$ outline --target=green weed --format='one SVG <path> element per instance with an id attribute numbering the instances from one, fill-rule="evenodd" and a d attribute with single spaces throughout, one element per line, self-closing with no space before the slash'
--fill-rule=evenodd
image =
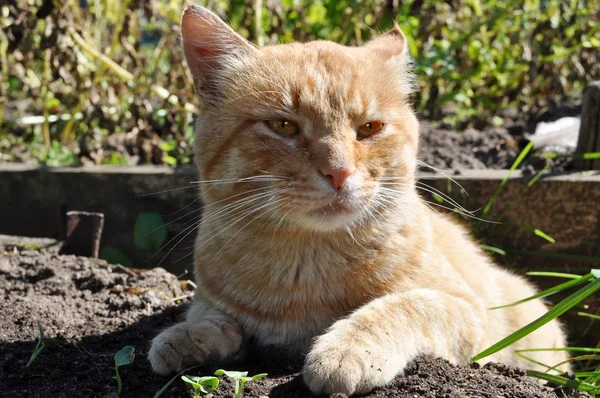
<path id="1" fill-rule="evenodd" d="M 181 376 L 181 379 L 188 385 L 194 389 L 195 393 L 194 398 L 198 398 L 202 392 L 205 394 L 213 391 L 218 388 L 219 382 L 219 378 L 212 376 Z"/>
<path id="2" fill-rule="evenodd" d="M 36 13 L 50 3 L 40 0 L 18 0 L 0 8 L 0 75 L 0 134 L 2 147 L 22 146 L 35 150 L 34 160 L 50 165 L 79 164 L 79 148 L 103 148 L 92 157 L 95 163 L 123 163 L 126 159 L 112 154 L 104 144 L 107 136 L 126 133 L 139 143 L 152 141 L 152 147 L 140 145 L 133 148 L 141 163 L 160 163 L 179 166 L 191 162 L 193 131 L 189 117 L 197 106 L 191 75 L 184 65 L 183 52 L 180 48 L 176 26 L 181 16 L 182 0 L 158 0 L 150 7 L 131 1 L 100 0 L 84 3 L 73 0 L 52 3 L 52 14 L 37 18 Z M 266 1 L 248 13 L 248 0 L 197 2 L 224 16 L 236 31 L 259 45 L 325 39 L 351 45 L 359 45 L 398 22 L 407 35 L 409 52 L 415 60 L 415 69 L 420 85 L 414 100 L 418 112 L 428 118 L 441 119 L 460 127 L 474 121 L 490 120 L 497 125 L 503 123 L 500 110 L 511 106 L 527 111 L 561 100 L 564 94 L 579 95 L 586 83 L 597 78 L 598 68 L 595 55 L 600 47 L 600 26 L 595 19 L 597 2 L 581 0 L 566 1 L 510 0 L 440 2 L 434 0 L 394 2 L 375 0 L 326 0 L 317 2 L 277 1 L 276 6 Z M 16 36 L 5 32 L 22 32 Z M 60 21 L 71 21 L 65 27 Z M 60 65 L 60 73 L 53 72 Z"/>
<path id="3" fill-rule="evenodd" d="M 248 372 L 238 371 L 228 371 L 220 369 L 215 372 L 215 376 L 227 376 L 235 381 L 235 387 L 234 398 L 240 398 L 246 383 L 260 379 L 266 377 L 267 373 L 263 373 L 252 376 L 248 376 Z"/>
<path id="4" fill-rule="evenodd" d="M 29 367 L 34 361 L 37 357 L 46 347 L 50 347 L 55 346 L 58 344 L 56 340 L 45 336 L 44 329 L 39 320 L 37 323 L 40 335 L 38 341 L 30 358 L 28 362 L 25 367 Z"/>
<path id="5" fill-rule="evenodd" d="M 217 389 L 219 385 L 219 381 L 216 377 L 210 376 L 193 376 L 183 375 L 193 369 L 200 367 L 202 365 L 197 365 L 185 369 L 181 371 L 168 381 L 160 390 L 156 392 L 153 398 L 159 398 L 175 380 L 177 380 L 180 376 L 183 381 L 194 389 L 196 398 L 202 393 L 208 393 Z M 226 376 L 234 380 L 235 382 L 234 398 L 240 398 L 242 395 L 243 389 L 248 382 L 257 380 L 266 377 L 266 373 L 259 374 L 252 376 L 248 376 L 248 372 L 236 371 L 228 371 L 220 369 L 214 372 L 215 376 Z"/>
<path id="6" fill-rule="evenodd" d="M 114 378 L 115 378 L 117 382 L 118 393 L 120 396 L 122 389 L 122 381 L 119 372 L 119 367 L 128 365 L 132 364 L 135 358 L 135 348 L 131 346 L 126 346 L 114 355 L 115 369 L 115 374 Z"/>

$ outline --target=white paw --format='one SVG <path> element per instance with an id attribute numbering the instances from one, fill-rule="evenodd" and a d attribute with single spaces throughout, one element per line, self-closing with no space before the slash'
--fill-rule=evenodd
<path id="1" fill-rule="evenodd" d="M 243 340 L 241 330 L 237 327 L 226 322 L 207 319 L 195 323 L 183 322 L 168 328 L 153 339 L 148 356 L 154 371 L 162 375 L 167 375 L 178 371 L 186 367 L 211 361 L 217 361 L 233 355 L 238 352 Z"/>
<path id="2" fill-rule="evenodd" d="M 349 333 L 339 332 L 334 328 L 329 332 L 320 336 L 307 356 L 303 370 L 304 381 L 312 392 L 316 394 L 324 393 L 328 395 L 339 393 L 350 395 L 370 392 L 373 388 L 387 384 L 402 370 L 403 365 L 398 369 L 399 363 L 398 358 L 391 358 L 389 352 L 385 352 L 374 344 L 365 343 L 368 339 L 356 339 Z"/>

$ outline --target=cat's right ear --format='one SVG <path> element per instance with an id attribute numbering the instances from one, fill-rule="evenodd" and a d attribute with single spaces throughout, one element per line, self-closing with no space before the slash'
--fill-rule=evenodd
<path id="1" fill-rule="evenodd" d="M 187 63 L 194 78 L 197 90 L 200 96 L 209 99 L 213 96 L 218 94 L 219 79 L 226 75 L 228 71 L 250 57 L 258 50 L 251 44 L 232 29 L 215 14 L 206 8 L 187 2 L 182 18 L 181 32 L 184 51 Z"/>
<path id="2" fill-rule="evenodd" d="M 405 58 L 408 53 L 408 47 L 407 45 L 408 41 L 405 35 L 400 28 L 396 21 L 394 23 L 394 27 L 383 35 L 377 37 L 366 44 L 366 47 L 374 51 L 385 60 L 392 58 Z"/>

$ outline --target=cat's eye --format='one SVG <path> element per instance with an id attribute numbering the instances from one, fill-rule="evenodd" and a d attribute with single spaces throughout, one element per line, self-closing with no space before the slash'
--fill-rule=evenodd
<path id="1" fill-rule="evenodd" d="M 287 137 L 291 137 L 295 135 L 299 132 L 299 128 L 297 124 L 293 122 L 283 119 L 276 120 L 267 120 L 266 122 L 269 127 L 275 132 L 279 134 Z"/>
<path id="2" fill-rule="evenodd" d="M 384 124 L 383 122 L 379 121 L 371 121 L 359 127 L 358 132 L 358 138 L 365 138 L 377 133 L 383 128 Z"/>

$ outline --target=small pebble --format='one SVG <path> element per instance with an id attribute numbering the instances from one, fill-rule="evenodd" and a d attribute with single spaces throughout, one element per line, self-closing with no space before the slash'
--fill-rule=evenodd
<path id="1" fill-rule="evenodd" d="M 162 301 L 153 290 L 149 290 L 142 295 L 142 300 L 145 302 L 150 304 L 154 306 L 160 305 Z"/>

